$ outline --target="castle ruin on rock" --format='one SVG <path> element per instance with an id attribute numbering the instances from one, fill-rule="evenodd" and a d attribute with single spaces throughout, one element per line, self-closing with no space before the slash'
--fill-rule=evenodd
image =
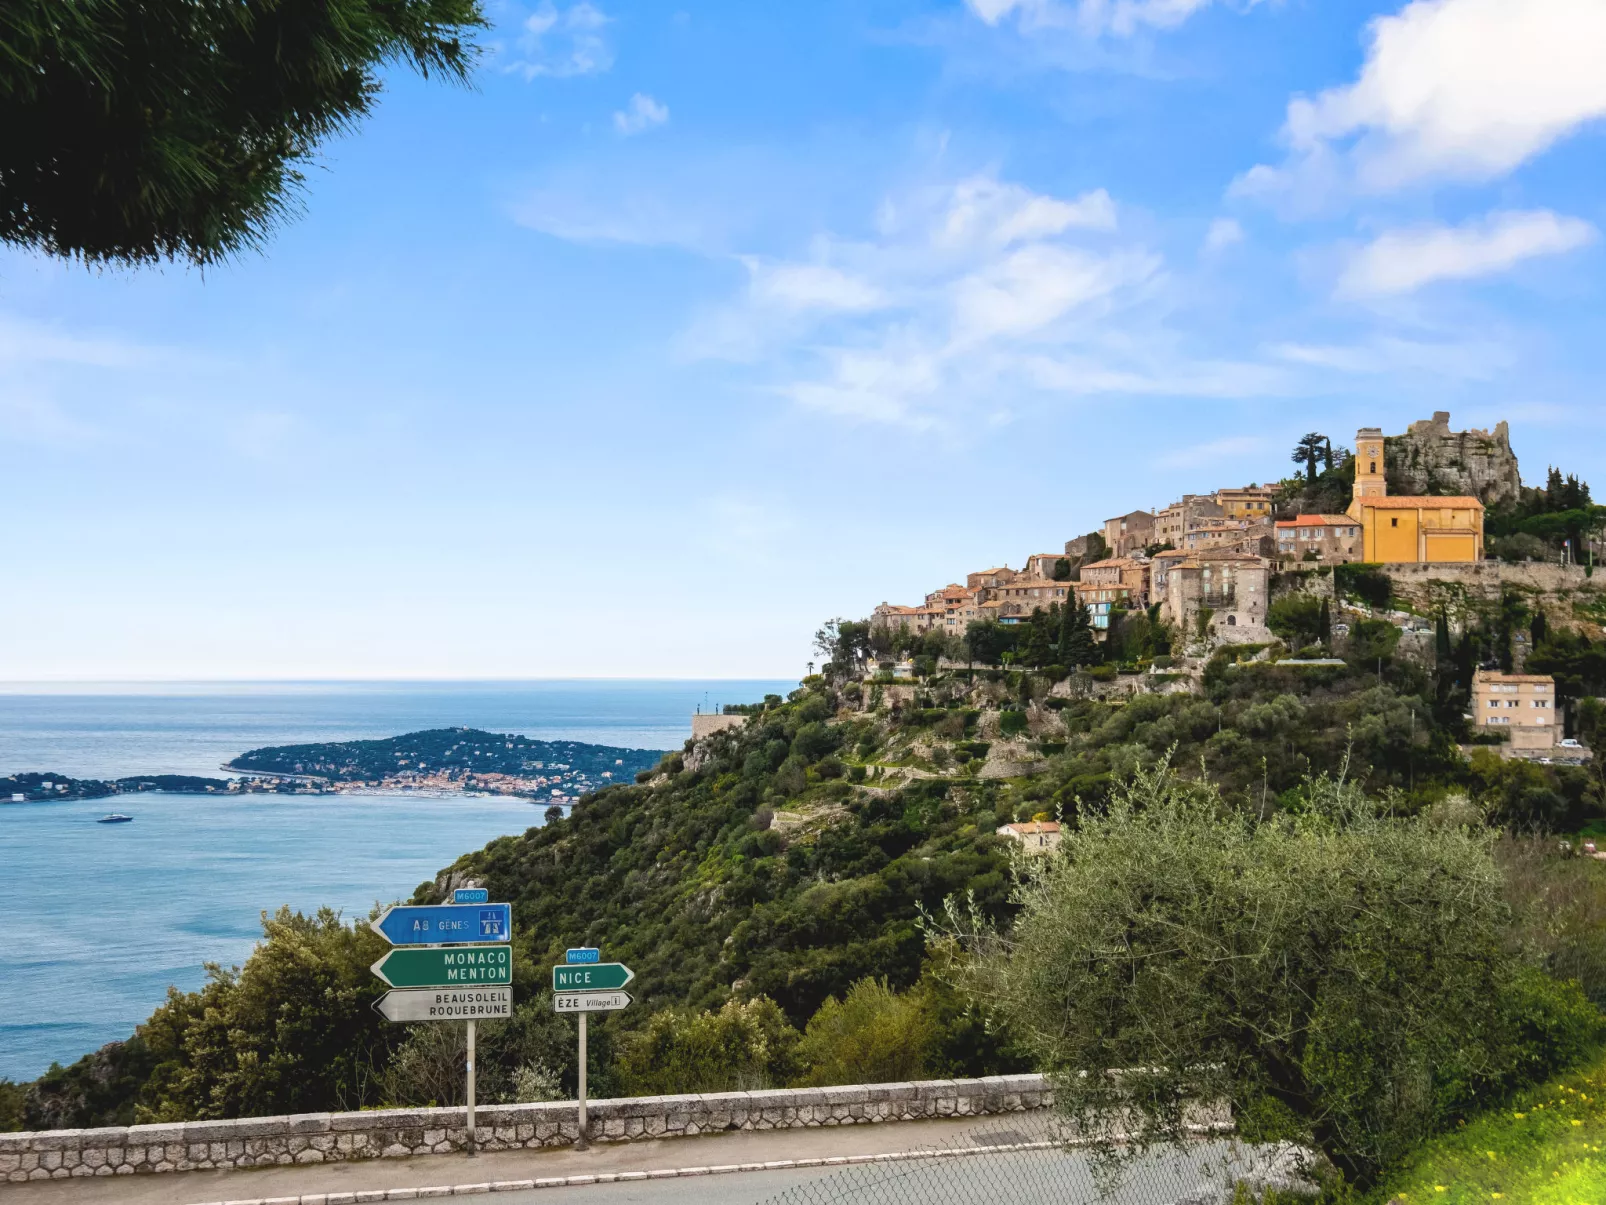
<path id="1" fill-rule="evenodd" d="M 1387 437 L 1385 450 L 1388 491 L 1390 495 L 1469 495 L 1478 497 L 1487 507 L 1518 501 L 1521 489 L 1517 458 L 1510 445 L 1508 424 L 1501 420 L 1491 432 L 1473 429 L 1457 433 L 1450 429 L 1450 413 L 1439 411 L 1430 419 L 1411 423 L 1404 435 Z"/>

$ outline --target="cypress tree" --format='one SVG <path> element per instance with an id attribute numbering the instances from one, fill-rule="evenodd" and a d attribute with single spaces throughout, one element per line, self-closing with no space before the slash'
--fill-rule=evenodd
<path id="1" fill-rule="evenodd" d="M 1062 628 L 1061 657 L 1067 666 L 1084 666 L 1094 663 L 1097 657 L 1090 617 L 1085 604 L 1075 601 L 1067 603 L 1062 612 L 1064 623 Z"/>

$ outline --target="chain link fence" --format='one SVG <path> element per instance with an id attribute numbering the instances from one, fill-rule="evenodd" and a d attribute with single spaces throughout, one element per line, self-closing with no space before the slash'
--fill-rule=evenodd
<path id="1" fill-rule="evenodd" d="M 765 1201 L 769 1205 L 1007 1205 L 1228 1205 L 1241 1184 L 1255 1200 L 1268 1193 L 1313 1196 L 1315 1186 L 1301 1174 L 1309 1155 L 1295 1147 L 1251 1147 L 1220 1133 L 1101 1165 L 1086 1144 L 1078 1143 L 1051 1109 L 987 1119 L 957 1138 L 925 1150 L 850 1166 L 830 1176 L 802 1183 Z"/>

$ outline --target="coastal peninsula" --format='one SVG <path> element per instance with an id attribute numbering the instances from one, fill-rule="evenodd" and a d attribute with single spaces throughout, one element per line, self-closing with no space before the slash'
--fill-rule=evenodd
<path id="1" fill-rule="evenodd" d="M 385 739 L 266 747 L 243 753 L 221 768 L 241 775 L 237 779 L 181 775 L 148 775 L 105 780 L 81 779 L 50 772 L 20 773 L 0 779 L 0 802 L 17 803 L 98 798 L 153 791 L 194 794 L 318 794 L 365 791 L 425 791 L 508 795 L 566 803 L 611 784 L 629 781 L 657 764 L 664 751 L 605 746 L 572 741 L 547 741 L 462 727 L 415 732 Z"/>

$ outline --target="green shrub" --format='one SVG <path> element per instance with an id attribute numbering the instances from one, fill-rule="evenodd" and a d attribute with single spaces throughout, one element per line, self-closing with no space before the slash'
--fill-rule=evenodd
<path id="1" fill-rule="evenodd" d="M 1269 608 L 1266 621 L 1267 627 L 1295 647 L 1317 643 L 1320 639 L 1322 600 L 1310 594 L 1296 593 L 1277 599 Z"/>
<path id="2" fill-rule="evenodd" d="M 1089 677 L 1099 682 L 1106 682 L 1113 681 L 1117 675 L 1117 667 L 1111 663 L 1087 667 L 1085 671 Z"/>
<path id="3" fill-rule="evenodd" d="M 1365 1188 L 1423 1138 L 1454 1123 L 1471 1102 L 1543 1073 L 1576 1052 L 1591 1030 L 1578 993 L 1533 978 L 1509 943 L 1508 914 L 1487 831 L 1392 815 L 1352 784 L 1320 777 L 1293 794 L 1291 815 L 1234 809 L 1209 782 L 1183 779 L 1163 764 L 1120 781 L 1103 813 L 1084 808 L 1056 859 L 1042 859 L 1019 888 L 1020 915 L 1007 942 L 981 934 L 972 985 L 1055 1080 L 1059 1104 L 1086 1132 L 1095 1118 L 1124 1107 L 1138 1144 L 1181 1136 L 1184 1101 L 1201 1096 L 1228 1102 L 1250 1139 L 1314 1142 L 1355 1187 Z"/>
<path id="4" fill-rule="evenodd" d="M 653 1014 L 645 1027 L 625 1040 L 615 1063 L 623 1089 L 630 1095 L 657 1095 L 752 1090 L 783 1085 L 796 1076 L 799 1036 L 772 999 L 760 997 L 746 1002 L 730 1000 L 717 1012 L 666 1010 Z"/>
<path id="5" fill-rule="evenodd" d="M 1013 737 L 1025 732 L 1028 726 L 1028 718 L 1025 712 L 1016 710 L 1007 710 L 1000 713 L 999 724 L 1000 733 L 1005 737 Z"/>
<path id="6" fill-rule="evenodd" d="M 797 1053 L 807 1068 L 804 1083 L 816 1085 L 901 1082 L 921 1078 L 938 1037 L 937 1028 L 920 993 L 897 993 L 883 979 L 865 978 L 854 984 L 841 1002 L 830 996 L 808 1023 Z"/>
<path id="7" fill-rule="evenodd" d="M 1392 581 L 1379 564 L 1367 563 L 1347 563 L 1334 566 L 1335 586 L 1340 596 L 1359 600 L 1376 609 L 1387 608 L 1392 596 Z"/>

